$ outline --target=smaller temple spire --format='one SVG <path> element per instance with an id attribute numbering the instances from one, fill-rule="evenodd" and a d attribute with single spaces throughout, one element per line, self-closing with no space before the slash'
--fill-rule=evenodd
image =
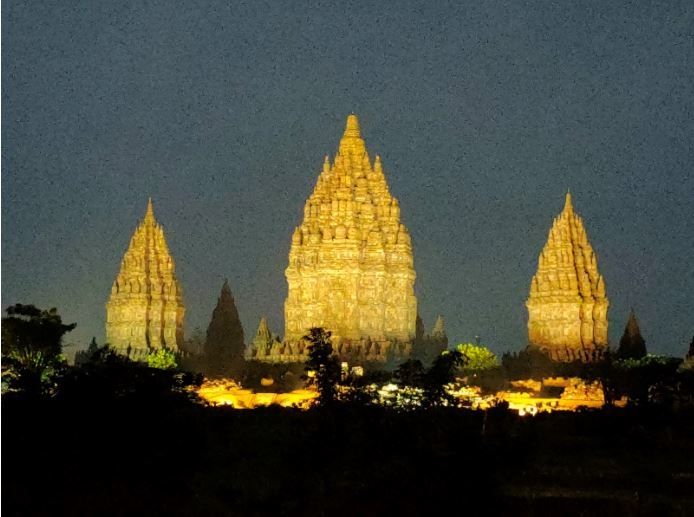
<path id="1" fill-rule="evenodd" d="M 639 359 L 647 355 L 647 351 L 645 342 L 640 332 L 640 330 L 633 307 L 632 306 L 626 326 L 617 351 L 617 356 L 621 359 Z"/>
<path id="2" fill-rule="evenodd" d="M 272 337 L 267 322 L 266 317 L 262 316 L 260 319 L 257 331 L 256 332 L 256 337 L 259 337 L 269 341 Z"/>
<path id="3" fill-rule="evenodd" d="M 431 337 L 437 338 L 446 337 L 445 325 L 443 317 L 440 315 L 438 315 L 431 333 Z"/>

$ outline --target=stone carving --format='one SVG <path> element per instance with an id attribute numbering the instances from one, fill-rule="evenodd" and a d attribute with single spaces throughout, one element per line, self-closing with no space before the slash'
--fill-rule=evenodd
<path id="1" fill-rule="evenodd" d="M 365 347 L 372 342 L 399 344 L 398 350 L 407 350 L 404 344 L 414 340 L 417 302 L 414 292 L 415 274 L 410 236 L 406 227 L 401 223 L 399 202 L 390 194 L 379 156 L 371 161 L 362 138 L 357 117 L 353 114 L 348 117 L 345 131 L 339 145 L 339 150 L 332 163 L 326 158 L 313 192 L 305 203 L 303 220 L 293 233 L 286 276 L 288 284 L 288 294 L 285 304 L 285 340 L 294 343 L 301 340 L 311 327 L 323 327 L 332 332 L 336 350 L 342 342 L 352 343 L 360 357 L 364 357 Z"/>
<path id="2" fill-rule="evenodd" d="M 175 274 L 175 267 L 164 236 L 163 228 L 157 222 L 154 215 L 152 202 L 150 197 L 144 219 L 136 229 L 121 263 L 120 271 L 112 287 L 110 297 L 107 303 L 106 335 L 108 344 L 120 352 L 129 355 L 135 359 L 143 359 L 149 350 L 164 347 L 177 351 L 183 340 L 184 309 L 181 289 Z"/>
<path id="3" fill-rule="evenodd" d="M 564 209 L 554 221 L 547 241 L 539 257 L 537 272 L 531 281 L 530 294 L 526 304 L 529 313 L 528 328 L 530 345 L 545 351 L 553 360 L 566 361 L 576 360 L 591 361 L 598 359 L 608 346 L 608 327 L 607 312 L 609 304 L 605 289 L 605 282 L 597 267 L 597 259 L 588 239 L 582 220 L 573 210 L 571 194 L 567 193 Z"/>

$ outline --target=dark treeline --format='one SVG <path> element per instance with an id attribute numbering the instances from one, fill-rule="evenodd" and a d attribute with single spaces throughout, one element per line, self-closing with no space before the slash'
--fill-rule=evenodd
<path id="1" fill-rule="evenodd" d="M 427 515 L 470 512 L 479 507 L 483 514 L 545 515 L 569 514 L 684 515 L 694 511 L 694 413 L 691 362 L 648 356 L 625 358 L 615 354 L 596 364 L 553 363 L 532 350 L 506 355 L 499 364 L 473 368 L 471 358 L 458 350 L 444 352 L 427 365 L 411 359 L 392 372 L 372 371 L 358 378 L 344 373 L 332 350 L 328 331 L 311 329 L 309 359 L 305 365 L 261 367 L 251 375 L 279 379 L 273 388 L 308 383 L 317 386 L 321 403 L 307 411 L 271 407 L 245 411 L 203 405 L 193 390 L 203 377 L 180 370 L 168 354 L 156 354 L 139 364 L 93 343 L 77 366 L 67 366 L 61 355 L 62 339 L 75 325 L 64 324 L 56 312 L 16 304 L 3 320 L 3 509 L 10 515 Z M 633 399 L 628 407 L 520 417 L 502 404 L 482 412 L 460 408 L 443 387 L 459 376 L 490 389 L 516 378 L 579 375 L 600 381 L 611 399 L 626 391 Z M 421 403 L 407 408 L 374 405 L 369 386 L 389 382 L 420 388 Z"/>
<path id="2" fill-rule="evenodd" d="M 3 509 L 9 515 L 426 515 L 471 513 L 529 515 L 688 515 L 694 508 L 694 494 L 691 490 L 694 473 L 694 414 L 690 409 L 675 412 L 654 406 L 520 417 L 499 407 L 485 412 L 446 408 L 404 412 L 377 407 L 345 404 L 305 411 L 272 407 L 245 411 L 188 404 L 162 404 L 114 401 L 84 405 L 54 399 L 20 403 L 16 399 L 3 403 Z"/>

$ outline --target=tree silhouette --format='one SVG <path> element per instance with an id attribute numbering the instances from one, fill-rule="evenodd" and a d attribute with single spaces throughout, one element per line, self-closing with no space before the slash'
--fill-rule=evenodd
<path id="1" fill-rule="evenodd" d="M 618 362 L 613 354 L 609 350 L 602 356 L 601 360 L 582 364 L 579 376 L 583 379 L 590 381 L 597 381 L 602 389 L 606 406 L 612 406 L 615 400 L 620 396 L 623 389 L 623 372 L 618 366 Z"/>
<path id="2" fill-rule="evenodd" d="M 136 404 L 144 404 L 187 403 L 197 398 L 196 392 L 190 388 L 201 384 L 202 376 L 170 368 L 153 367 L 143 362 L 134 361 L 107 346 L 98 349 L 85 363 L 78 367 L 70 368 L 62 378 L 57 393 L 58 398 L 71 401 L 79 401 L 102 404 L 124 399 Z"/>
<path id="3" fill-rule="evenodd" d="M 333 350 L 330 340 L 331 333 L 322 328 L 315 327 L 310 329 L 308 334 L 303 338 L 309 342 L 308 347 L 308 358 L 305 364 L 305 368 L 306 374 L 304 378 L 309 381 L 309 385 L 315 385 L 319 391 L 318 404 L 322 406 L 329 405 L 335 401 L 337 394 L 337 385 L 340 379 L 341 374 L 339 361 Z"/>
<path id="4" fill-rule="evenodd" d="M 50 388 L 56 374 L 66 364 L 62 355 L 62 339 L 64 335 L 74 329 L 76 324 L 64 325 L 55 308 L 45 311 L 30 305 L 17 304 L 6 308 L 7 317 L 2 319 L 2 338 L 3 376 L 8 382 L 9 387 L 18 390 L 28 397 L 35 398 L 46 394 Z"/>
<path id="5" fill-rule="evenodd" d="M 425 396 L 424 400 L 426 405 L 433 406 L 453 403 L 452 397 L 446 392 L 446 385 L 454 381 L 457 370 L 465 364 L 465 356 L 460 352 L 456 350 L 445 351 L 435 358 L 431 366 L 427 371 L 424 377 L 424 392 Z"/>
<path id="6" fill-rule="evenodd" d="M 401 364 L 394 373 L 395 380 L 402 386 L 422 387 L 424 379 L 425 371 L 421 361 L 414 359 L 410 359 Z"/>

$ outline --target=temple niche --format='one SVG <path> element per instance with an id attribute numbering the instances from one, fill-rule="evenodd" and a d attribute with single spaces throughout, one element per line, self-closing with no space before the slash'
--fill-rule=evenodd
<path id="1" fill-rule="evenodd" d="M 326 158 L 313 192 L 305 203 L 303 220 L 293 233 L 286 276 L 288 284 L 288 295 L 285 302 L 285 343 L 271 345 L 263 360 L 275 360 L 275 351 L 284 357 L 302 357 L 305 353 L 302 339 L 311 327 L 322 327 L 332 332 L 334 345 L 341 357 L 359 361 L 385 361 L 392 357 L 409 357 L 414 339 L 417 302 L 414 291 L 415 274 L 410 234 L 400 219 L 400 205 L 389 191 L 379 155 L 372 162 L 362 138 L 357 116 L 353 114 L 348 117 L 345 131 L 334 159 Z"/>
<path id="2" fill-rule="evenodd" d="M 608 326 L 607 313 L 609 302 L 606 296 L 605 282 L 597 267 L 597 258 L 590 244 L 581 218 L 574 212 L 571 195 L 567 193 L 564 209 L 555 220 L 539 259 L 537 271 L 531 282 L 530 294 L 526 304 L 528 311 L 528 329 L 530 346 L 541 350 L 557 361 L 591 361 L 599 358 L 608 346 Z"/>
<path id="3" fill-rule="evenodd" d="M 166 348 L 177 351 L 183 342 L 184 309 L 181 289 L 175 274 L 175 266 L 167 245 L 162 227 L 156 222 L 150 198 L 144 219 L 136 229 L 121 263 L 120 271 L 112 286 L 110 298 L 107 303 L 106 334 L 107 343 L 119 352 L 136 359 L 143 359 L 151 349 Z"/>

